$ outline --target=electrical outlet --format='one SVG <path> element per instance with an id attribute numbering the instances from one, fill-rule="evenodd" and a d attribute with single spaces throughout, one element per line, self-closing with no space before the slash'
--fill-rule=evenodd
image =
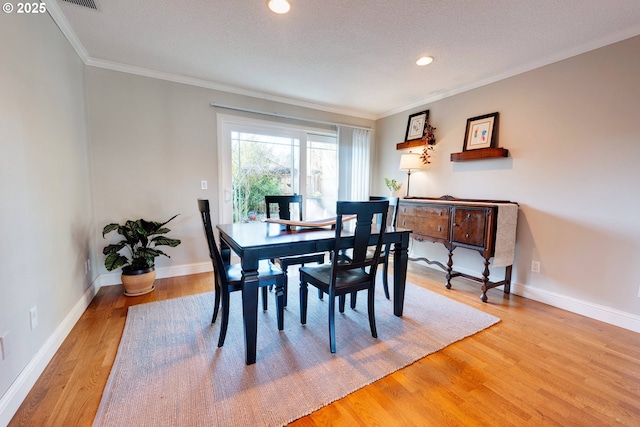
<path id="1" fill-rule="evenodd" d="M 4 360 L 8 358 L 9 354 L 8 339 L 9 332 L 7 332 L 0 336 L 0 354 L 1 358 L 0 360 Z"/>
<path id="2" fill-rule="evenodd" d="M 539 261 L 532 261 L 531 264 L 531 271 L 535 273 L 540 273 L 540 271 L 541 265 Z"/>
<path id="3" fill-rule="evenodd" d="M 37 307 L 35 306 L 30 309 L 29 313 L 30 317 L 30 323 L 31 329 L 32 331 L 36 329 L 38 325 L 38 318 Z"/>
<path id="4" fill-rule="evenodd" d="M 206 180 L 202 180 L 201 183 L 201 189 L 203 190 L 207 190 L 208 186 L 208 184 Z"/>

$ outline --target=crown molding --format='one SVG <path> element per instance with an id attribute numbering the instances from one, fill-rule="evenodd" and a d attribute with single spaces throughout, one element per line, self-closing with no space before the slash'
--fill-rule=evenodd
<path id="1" fill-rule="evenodd" d="M 570 49 L 539 61 L 529 63 L 522 66 L 511 69 L 504 73 L 499 74 L 450 91 L 443 92 L 436 95 L 411 104 L 393 109 L 376 116 L 376 120 L 399 113 L 404 112 L 421 107 L 434 102 L 509 78 L 539 68 L 591 51 L 640 35 L 640 23 L 638 25 L 624 29 L 573 49 Z"/>
<path id="2" fill-rule="evenodd" d="M 47 3 L 47 11 L 85 65 L 147 77 L 178 83 L 241 95 L 320 111 L 370 120 L 375 120 L 377 115 L 345 108 L 340 108 L 266 93 L 223 84 L 207 80 L 184 76 L 116 62 L 93 58 L 88 53 L 86 49 L 69 24 L 55 0 Z"/>
<path id="3" fill-rule="evenodd" d="M 59 7 L 56 1 L 47 2 L 46 8 L 49 14 L 63 34 L 67 39 L 85 65 L 90 58 L 87 51 L 71 27 L 69 23 Z"/>

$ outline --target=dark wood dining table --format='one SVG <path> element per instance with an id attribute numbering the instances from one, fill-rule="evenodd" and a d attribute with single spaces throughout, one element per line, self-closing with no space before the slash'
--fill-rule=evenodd
<path id="1" fill-rule="evenodd" d="M 258 295 L 258 281 L 257 272 L 259 260 L 321 252 L 328 252 L 334 249 L 335 230 L 327 228 L 306 228 L 288 229 L 281 224 L 262 222 L 223 224 L 218 225 L 222 255 L 226 262 L 230 262 L 231 250 L 240 257 L 244 280 L 242 291 L 243 322 L 244 326 L 246 365 L 256 363 Z M 385 232 L 384 243 L 394 243 L 393 258 L 393 303 L 395 316 L 402 316 L 404 299 L 408 256 L 407 254 L 410 230 L 393 227 L 386 227 Z M 377 229 L 370 242 L 374 244 L 378 233 Z M 347 246 L 354 243 L 347 238 L 343 240 Z M 346 228 L 341 236 L 349 236 L 350 232 Z"/>

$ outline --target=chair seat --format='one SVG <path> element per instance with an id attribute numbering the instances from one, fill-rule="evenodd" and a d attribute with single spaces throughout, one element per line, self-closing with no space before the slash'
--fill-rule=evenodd
<path id="1" fill-rule="evenodd" d="M 365 289 L 368 285 L 370 276 L 364 271 L 360 269 L 355 269 L 353 270 L 348 270 L 338 271 L 336 275 L 336 291 L 338 291 L 342 288 L 352 288 L 359 284 L 363 284 Z M 300 273 L 307 275 L 307 280 L 312 281 L 317 284 L 322 283 L 324 288 L 328 288 L 331 277 L 332 269 L 332 264 L 323 264 L 323 265 L 304 267 L 300 268 Z"/>
<path id="2" fill-rule="evenodd" d="M 260 282 L 260 286 L 268 286 L 274 284 L 278 276 L 283 274 L 282 270 L 266 259 L 259 262 L 258 275 Z M 234 264 L 226 267 L 227 276 L 230 284 L 235 285 L 240 285 L 242 282 L 242 269 L 240 264 Z M 270 282 L 269 279 L 273 279 L 273 282 Z"/>

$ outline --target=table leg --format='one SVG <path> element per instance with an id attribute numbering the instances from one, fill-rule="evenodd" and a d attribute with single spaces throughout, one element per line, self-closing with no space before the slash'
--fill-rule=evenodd
<path id="1" fill-rule="evenodd" d="M 244 331 L 245 339 L 245 357 L 247 365 L 254 364 L 256 361 L 258 310 L 258 269 L 259 261 L 256 254 L 244 252 L 241 260 L 243 273 L 242 302 Z"/>
<path id="2" fill-rule="evenodd" d="M 249 272 L 244 272 L 244 284 L 242 290 L 242 295 L 243 317 L 245 341 L 245 354 L 246 364 L 249 365 L 256 362 L 257 329 L 258 287 L 258 278 L 257 271 L 251 271 Z"/>
<path id="3" fill-rule="evenodd" d="M 403 234 L 401 242 L 394 245 L 394 295 L 393 299 L 394 309 L 394 315 L 402 317 L 405 292 L 408 258 L 408 244 L 409 238 L 408 233 Z"/>

